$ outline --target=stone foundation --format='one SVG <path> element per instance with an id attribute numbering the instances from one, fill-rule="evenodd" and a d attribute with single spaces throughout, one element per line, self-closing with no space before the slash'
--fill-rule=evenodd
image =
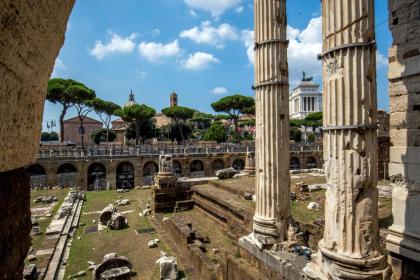
<path id="1" fill-rule="evenodd" d="M 22 275 L 24 266 L 24 261 L 31 243 L 29 236 L 31 228 L 30 197 L 30 190 L 29 177 L 24 168 L 14 170 L 0 173 L 0 254 L 0 277 L 2 280 L 13 279 L 22 279 Z"/>
<path id="2" fill-rule="evenodd" d="M 174 177 L 164 177 L 162 178 L 156 177 L 156 184 L 153 190 L 153 199 L 154 197 L 153 209 L 155 213 L 164 212 L 173 212 L 177 206 L 177 203 L 184 201 L 185 202 L 191 200 L 192 190 L 190 186 L 184 186 L 183 184 L 177 183 L 178 178 Z"/>
<path id="3" fill-rule="evenodd" d="M 420 280 L 420 267 L 419 263 L 407 258 L 397 254 L 390 253 L 388 257 L 388 262 L 391 267 L 392 271 L 393 271 L 392 280 Z"/>
<path id="4" fill-rule="evenodd" d="M 251 235 L 245 236 L 239 239 L 240 251 L 242 257 L 268 278 L 274 280 L 281 280 L 285 279 L 294 280 L 303 278 L 303 269 L 308 262 L 302 257 L 284 251 L 262 250 L 258 247 L 252 233 Z"/>

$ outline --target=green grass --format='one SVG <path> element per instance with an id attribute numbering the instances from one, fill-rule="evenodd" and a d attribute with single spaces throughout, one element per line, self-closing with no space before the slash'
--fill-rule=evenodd
<path id="1" fill-rule="evenodd" d="M 305 223 L 311 223 L 325 214 L 325 191 L 318 191 L 314 192 L 308 193 L 308 199 L 304 201 L 300 200 L 296 200 L 291 202 L 291 210 L 293 218 L 298 221 Z M 307 207 L 310 202 L 316 202 L 320 204 L 320 208 L 317 210 L 311 210 L 307 208 Z"/>
<path id="2" fill-rule="evenodd" d="M 84 226 L 77 229 L 75 237 L 73 241 L 67 266 L 65 279 L 70 275 L 74 274 L 81 270 L 87 271 L 88 267 L 87 261 L 94 261 L 100 264 L 104 255 L 110 253 L 114 252 L 119 255 L 128 257 L 133 265 L 133 270 L 138 274 L 132 279 L 159 279 L 159 267 L 155 262 L 160 256 L 160 251 L 164 251 L 172 255 L 173 254 L 165 243 L 161 240 L 158 248 L 149 249 L 147 246 L 147 241 L 157 238 L 161 239 L 158 233 L 150 234 L 139 236 L 135 233 L 135 229 L 153 227 L 148 217 L 139 217 L 139 212 L 143 211 L 147 202 L 151 200 L 151 190 L 134 190 L 127 193 L 117 193 L 116 191 L 90 192 L 87 193 L 87 200 L 84 204 L 82 210 L 82 215 L 80 221 Z M 110 230 L 106 229 L 100 232 L 84 234 L 84 229 L 93 225 L 92 220 L 99 220 L 99 213 L 83 214 L 89 212 L 100 211 L 110 203 L 115 204 L 115 200 L 122 199 L 119 197 L 130 199 L 131 204 L 126 206 L 117 207 L 119 212 L 134 210 L 134 212 L 123 214 L 128 220 L 129 227 L 121 230 Z M 83 279 L 92 279 L 91 272 Z M 77 237 L 82 237 L 79 241 Z"/>

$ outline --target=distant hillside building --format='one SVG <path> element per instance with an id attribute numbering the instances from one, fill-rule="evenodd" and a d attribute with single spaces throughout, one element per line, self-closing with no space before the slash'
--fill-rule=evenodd
<path id="1" fill-rule="evenodd" d="M 170 107 L 173 107 L 178 106 L 178 95 L 174 92 L 172 92 L 170 96 Z"/>
<path id="2" fill-rule="evenodd" d="M 290 119 L 304 119 L 308 114 L 322 111 L 322 93 L 320 90 L 320 85 L 314 82 L 312 78 L 305 78 L 305 73 L 299 85 L 292 91 L 289 100 Z"/>
<path id="3" fill-rule="evenodd" d="M 64 121 L 64 141 L 73 143 L 81 146 L 81 136 L 79 132 L 80 125 L 80 121 L 78 117 L 74 117 Z M 83 122 L 83 126 L 85 131 L 84 138 L 84 145 L 93 145 L 94 143 L 91 137 L 92 133 L 96 130 L 101 129 L 103 126 L 102 122 L 96 120 L 86 116 Z"/>

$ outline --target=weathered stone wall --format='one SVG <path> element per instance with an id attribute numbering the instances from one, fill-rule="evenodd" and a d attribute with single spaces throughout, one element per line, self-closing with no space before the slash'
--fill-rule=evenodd
<path id="1" fill-rule="evenodd" d="M 389 229 L 390 233 L 387 238 L 387 249 L 391 252 L 390 261 L 393 271 L 393 279 L 418 279 L 420 272 L 420 220 L 418 216 L 420 209 L 420 70 L 420 2 L 416 0 L 389 0 L 389 24 L 393 37 L 393 44 L 389 51 L 389 70 L 388 74 L 389 82 L 390 108 L 390 139 L 391 143 L 389 172 L 394 184 L 393 197 L 393 211 L 394 223 Z"/>
<path id="2" fill-rule="evenodd" d="M 22 272 L 24 264 L 24 260 L 30 247 L 30 240 L 29 235 L 31 228 L 30 198 L 29 185 L 29 178 L 26 173 L 25 169 L 21 168 L 16 170 L 5 172 L 0 172 L 0 252 L 0 279 L 4 280 L 9 279 L 22 279 Z"/>
<path id="3" fill-rule="evenodd" d="M 2 0 L 0 4 L 0 101 L 0 117 L 1 121 L 0 132 L 0 172 L 16 169 L 36 160 L 36 154 L 39 144 L 42 116 L 46 92 L 46 86 L 54 65 L 55 60 L 64 41 L 64 36 L 69 16 L 75 1 L 71 0 L 39 0 L 35 1 L 15 0 Z"/>

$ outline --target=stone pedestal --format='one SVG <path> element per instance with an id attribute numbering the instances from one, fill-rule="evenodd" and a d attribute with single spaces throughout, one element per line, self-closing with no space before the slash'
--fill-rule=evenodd
<path id="1" fill-rule="evenodd" d="M 325 212 L 325 226 L 323 238 L 319 243 L 319 250 L 312 263 L 304 269 L 308 277 L 314 279 L 387 279 L 389 275 L 385 257 L 381 251 L 379 244 L 378 218 L 377 163 L 377 142 L 376 57 L 374 22 L 374 0 L 350 1 L 322 0 L 323 14 L 323 58 L 324 118 L 324 155 L 327 186 Z"/>
<path id="2" fill-rule="evenodd" d="M 245 167 L 243 171 L 243 173 L 247 174 L 248 175 L 254 176 L 255 174 L 256 163 L 255 162 L 255 153 L 251 152 L 247 152 Z"/>
<path id="3" fill-rule="evenodd" d="M 159 172 L 157 176 L 161 178 L 167 177 L 171 177 L 174 175 L 173 164 L 173 159 L 172 155 L 160 155 L 159 158 Z"/>

